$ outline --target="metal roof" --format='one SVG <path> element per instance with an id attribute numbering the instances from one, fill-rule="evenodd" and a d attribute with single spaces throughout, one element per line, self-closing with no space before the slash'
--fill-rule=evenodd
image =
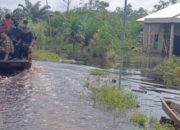
<path id="1" fill-rule="evenodd" d="M 142 21 L 146 22 L 147 21 L 151 23 L 151 22 L 153 23 L 154 21 L 154 23 L 158 21 L 159 22 L 164 22 L 164 20 L 167 21 L 164 19 L 168 19 L 168 21 L 171 21 L 172 18 L 173 20 L 172 22 L 177 22 L 175 21 L 174 20 L 174 18 L 177 19 L 179 18 L 180 20 L 180 3 L 176 3 L 178 4 L 171 5 L 163 9 L 158 11 L 146 16 L 139 19 L 136 21 L 140 21 L 144 22 Z M 179 20 L 176 21 L 179 23 Z"/>

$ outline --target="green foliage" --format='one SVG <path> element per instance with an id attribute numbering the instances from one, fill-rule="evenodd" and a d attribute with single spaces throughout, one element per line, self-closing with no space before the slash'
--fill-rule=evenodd
<path id="1" fill-rule="evenodd" d="M 142 113 L 133 113 L 133 115 L 132 115 L 130 120 L 133 122 L 138 124 L 146 130 L 148 129 L 159 130 L 175 130 L 175 128 L 170 124 L 158 123 L 160 122 L 153 118 L 148 119 L 146 115 Z"/>
<path id="2" fill-rule="evenodd" d="M 98 69 L 92 69 L 90 72 L 91 75 L 102 76 L 107 75 L 107 74 L 104 70 Z"/>
<path id="3" fill-rule="evenodd" d="M 134 113 L 131 117 L 131 121 L 139 124 L 141 127 L 146 128 L 147 122 L 147 118 L 145 114 L 139 113 Z"/>
<path id="4" fill-rule="evenodd" d="M 135 21 L 135 20 L 145 15 L 146 14 L 146 10 L 142 8 L 134 11 L 129 3 L 128 8 L 128 19 L 126 35 L 126 44 L 124 45 L 121 44 L 121 31 L 122 25 L 121 21 L 123 12 L 123 9 L 119 9 L 119 11 L 109 12 L 107 9 L 109 3 L 102 1 L 98 0 L 94 0 L 87 4 L 79 8 L 68 10 L 68 14 L 65 12 L 49 12 L 49 6 L 41 6 L 39 1 L 35 3 L 31 3 L 29 0 L 25 0 L 25 5 L 19 4 L 19 8 L 15 9 L 13 13 L 14 17 L 20 19 L 23 17 L 27 17 L 30 22 L 31 29 L 37 34 L 37 40 L 35 46 L 36 48 L 45 50 L 49 50 L 57 54 L 67 58 L 78 58 L 88 59 L 99 58 L 106 62 L 109 57 L 112 64 L 119 56 L 119 52 L 120 48 L 124 48 L 126 52 L 130 51 L 132 47 L 136 46 L 136 38 L 141 30 L 143 26 Z"/>
<path id="5" fill-rule="evenodd" d="M 60 58 L 59 55 L 56 54 L 52 52 L 45 50 L 40 50 L 34 49 L 33 52 L 33 58 L 35 59 L 48 61 L 59 62 Z"/>
<path id="6" fill-rule="evenodd" d="M 163 0 L 159 0 L 158 4 L 154 5 L 155 11 L 157 11 L 167 7 L 168 6 L 172 4 L 178 3 L 180 1 L 178 0 L 165 0 L 167 1 Z"/>
<path id="7" fill-rule="evenodd" d="M 180 70 L 179 72 L 180 64 L 180 58 L 178 57 L 173 56 L 161 64 L 156 67 L 156 70 L 158 74 L 159 74 L 161 78 L 165 83 L 165 84 L 170 85 L 174 85 L 179 86 L 180 84 Z"/>
<path id="8" fill-rule="evenodd" d="M 119 90 L 114 87 L 110 86 L 95 87 L 93 86 L 91 87 L 90 88 L 93 93 L 94 99 L 100 104 L 104 106 L 107 110 L 112 111 L 118 109 L 129 109 L 133 108 L 137 106 L 137 102 L 134 96 L 134 95 L 127 93 L 122 90 Z"/>
<path id="9" fill-rule="evenodd" d="M 52 35 L 55 36 L 60 35 L 58 36 L 63 36 L 61 35 L 65 32 L 66 26 L 65 19 L 63 15 L 60 13 L 56 13 L 51 17 L 50 22 L 49 30 L 51 27 L 52 31 L 51 29 L 52 33 Z"/>
<path id="10" fill-rule="evenodd" d="M 155 125 L 155 130 L 174 130 L 176 129 L 171 126 L 172 125 L 167 124 L 163 124 L 157 123 Z"/>
<path id="11" fill-rule="evenodd" d="M 29 0 L 25 0 L 25 5 L 19 4 L 20 8 L 21 7 L 24 14 L 26 16 L 30 18 L 32 19 L 30 20 L 36 21 L 36 22 L 40 20 L 41 19 L 45 19 L 50 15 L 50 11 L 48 9 L 51 7 L 47 5 L 46 5 L 41 8 L 41 3 L 42 2 L 38 1 L 34 4 L 32 4 Z"/>
<path id="12" fill-rule="evenodd" d="M 48 26 L 46 22 L 41 22 L 37 23 L 30 21 L 29 22 L 29 23 L 33 32 L 35 32 L 37 36 L 37 38 L 35 46 L 40 49 L 43 49 L 47 41 L 47 39 L 46 34 L 48 30 L 47 29 Z"/>

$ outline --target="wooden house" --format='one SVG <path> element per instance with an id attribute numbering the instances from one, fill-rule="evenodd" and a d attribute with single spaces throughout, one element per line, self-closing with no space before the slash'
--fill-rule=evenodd
<path id="1" fill-rule="evenodd" d="M 180 56 L 180 3 L 176 3 L 178 4 L 170 5 L 170 6 L 166 8 L 156 12 L 144 17 L 137 20 L 137 21 L 144 22 L 144 28 L 143 39 L 144 47 L 147 53 L 156 53 L 171 56 L 171 55 L 175 55 Z"/>

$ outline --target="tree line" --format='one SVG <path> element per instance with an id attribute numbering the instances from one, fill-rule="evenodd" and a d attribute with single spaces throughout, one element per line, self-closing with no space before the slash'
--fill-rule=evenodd
<path id="1" fill-rule="evenodd" d="M 12 11 L 8 9 L 0 9 L 0 14 L 3 15 L 7 13 L 11 13 L 14 18 L 20 21 L 24 19 L 28 19 L 32 29 L 37 35 L 38 38 L 35 47 L 37 49 L 48 50 L 53 52 L 66 58 L 85 58 L 89 57 L 92 58 L 97 57 L 107 59 L 113 59 L 119 55 L 120 47 L 123 47 L 127 52 L 138 45 L 137 39 L 139 35 L 143 28 L 143 24 L 136 22 L 137 19 L 144 16 L 148 14 L 148 11 L 143 8 L 136 9 L 138 10 L 133 9 L 131 4 L 128 4 L 127 9 L 127 19 L 126 40 L 126 44 L 122 46 L 121 43 L 121 35 L 123 12 L 123 8 L 118 8 L 114 11 L 108 11 L 109 3 L 99 0 L 89 0 L 88 3 L 84 4 L 77 8 L 71 9 L 72 0 L 62 0 L 66 6 L 66 10 L 63 12 L 55 11 L 51 11 L 50 5 L 41 6 L 41 2 L 39 1 L 33 4 L 30 0 L 25 0 L 25 4 L 19 4 L 17 8 Z M 161 9 L 171 4 L 178 2 L 178 0 L 169 0 L 168 3 L 161 0 L 154 6 L 155 10 Z"/>

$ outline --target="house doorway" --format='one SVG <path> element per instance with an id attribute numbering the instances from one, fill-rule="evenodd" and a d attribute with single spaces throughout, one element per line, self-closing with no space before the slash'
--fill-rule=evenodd
<path id="1" fill-rule="evenodd" d="M 174 45 L 173 50 L 173 54 L 177 56 L 180 56 L 180 36 L 175 36 L 174 39 Z"/>

